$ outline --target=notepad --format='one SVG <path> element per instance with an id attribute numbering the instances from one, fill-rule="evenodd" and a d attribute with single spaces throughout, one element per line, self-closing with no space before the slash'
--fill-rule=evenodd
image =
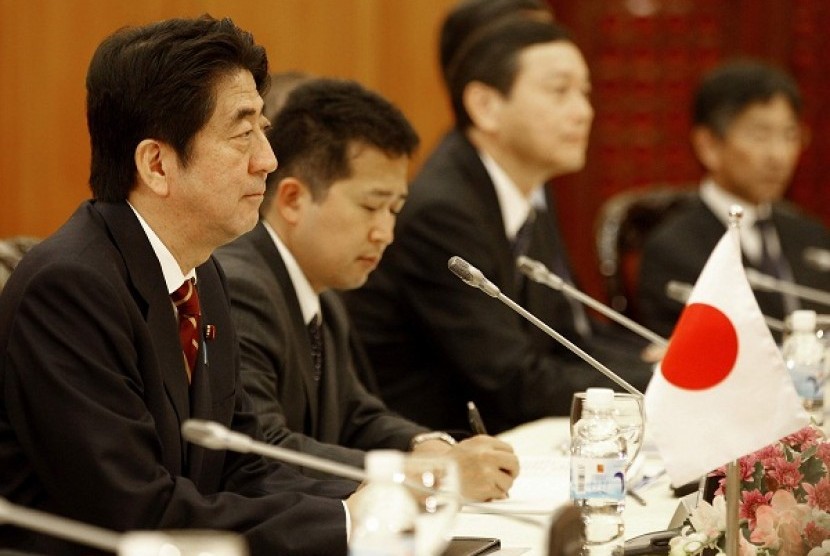
<path id="1" fill-rule="evenodd" d="M 529 514 L 549 514 L 560 505 L 569 501 L 569 484 L 570 460 L 569 456 L 553 455 L 535 455 L 531 456 L 519 456 L 521 470 L 510 491 L 509 499 L 488 502 L 469 507 L 465 507 L 465 511 L 480 512 L 494 511 Z"/>

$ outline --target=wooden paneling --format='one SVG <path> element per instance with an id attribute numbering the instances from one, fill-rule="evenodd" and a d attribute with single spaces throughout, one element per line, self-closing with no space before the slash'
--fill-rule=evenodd
<path id="1" fill-rule="evenodd" d="M 90 193 L 87 186 L 89 157 L 88 135 L 86 130 L 84 81 L 88 62 L 98 43 L 117 28 L 172 17 L 209 13 L 216 17 L 231 17 L 237 24 L 253 33 L 257 41 L 267 48 L 272 71 L 295 69 L 317 74 L 355 79 L 387 96 L 405 112 L 421 135 L 422 143 L 416 166 L 451 120 L 440 80 L 436 60 L 436 33 L 444 12 L 455 0 L 147 0 L 140 2 L 97 0 L 0 0 L 0 127 L 0 237 L 21 234 L 43 236 L 53 232 Z"/>

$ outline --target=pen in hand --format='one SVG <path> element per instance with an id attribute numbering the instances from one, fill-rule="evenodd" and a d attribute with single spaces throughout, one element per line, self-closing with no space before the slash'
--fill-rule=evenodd
<path id="1" fill-rule="evenodd" d="M 479 435 L 486 435 L 487 432 L 479 412 L 473 401 L 468 401 L 467 403 L 469 423 L 474 434 Z"/>

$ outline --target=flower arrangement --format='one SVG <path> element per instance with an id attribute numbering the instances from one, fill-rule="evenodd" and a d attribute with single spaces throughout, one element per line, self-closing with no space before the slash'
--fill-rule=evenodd
<path id="1" fill-rule="evenodd" d="M 741 531 L 739 551 L 741 556 L 830 556 L 830 444 L 820 430 L 812 426 L 808 426 L 754 453 L 739 459 L 737 463 L 741 484 L 739 515 Z M 726 467 L 714 471 L 711 475 L 719 480 L 712 504 L 702 501 L 689 517 L 689 523 L 670 542 L 670 556 L 715 555 L 725 554 L 726 506 L 724 495 Z"/>

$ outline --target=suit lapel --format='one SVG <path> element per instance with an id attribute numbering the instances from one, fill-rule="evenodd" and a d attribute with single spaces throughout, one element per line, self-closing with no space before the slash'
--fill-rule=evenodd
<path id="1" fill-rule="evenodd" d="M 318 421 L 318 384 L 313 377 L 314 371 L 311 356 L 311 344 L 295 289 L 283 260 L 269 233 L 260 221 L 250 235 L 251 240 L 275 276 L 283 294 L 291 322 L 291 335 L 296 338 L 299 349 L 296 359 L 301 372 L 309 410 L 308 414 L 310 430 L 316 432 Z"/>
<path id="2" fill-rule="evenodd" d="M 481 220 L 495 239 L 494 252 L 498 262 L 497 275 L 488 277 L 510 297 L 516 298 L 514 279 L 514 264 L 510 242 L 506 236 L 504 223 L 494 185 L 475 148 L 461 133 L 454 131 L 447 137 L 448 147 L 458 161 L 464 177 L 464 184 L 475 191 L 474 197 L 482 202 L 483 214 Z M 477 261 L 468 261 L 475 266 Z"/>
<path id="3" fill-rule="evenodd" d="M 168 396 L 181 423 L 190 417 L 189 387 L 183 367 L 181 346 L 178 339 L 178 331 L 173 308 L 159 263 L 141 226 L 131 208 L 125 203 L 110 203 L 96 202 L 94 206 L 102 216 L 117 248 L 121 253 L 129 274 L 128 281 L 132 286 L 137 305 L 144 310 L 147 325 L 158 359 L 158 364 Z"/>
<path id="4" fill-rule="evenodd" d="M 328 400 L 336 395 L 336 388 L 337 382 L 335 378 L 336 368 L 340 362 L 336 360 L 337 351 L 334 347 L 335 338 L 330 325 L 325 317 L 322 331 L 324 340 L 324 348 L 323 367 L 319 384 L 317 384 L 319 400 Z M 315 436 L 322 439 L 332 438 L 335 443 L 339 437 L 339 425 L 335 430 L 331 430 L 329 425 L 337 423 L 322 412 L 322 408 L 338 408 L 337 399 L 331 399 L 329 403 L 319 403 L 315 411 Z"/>

